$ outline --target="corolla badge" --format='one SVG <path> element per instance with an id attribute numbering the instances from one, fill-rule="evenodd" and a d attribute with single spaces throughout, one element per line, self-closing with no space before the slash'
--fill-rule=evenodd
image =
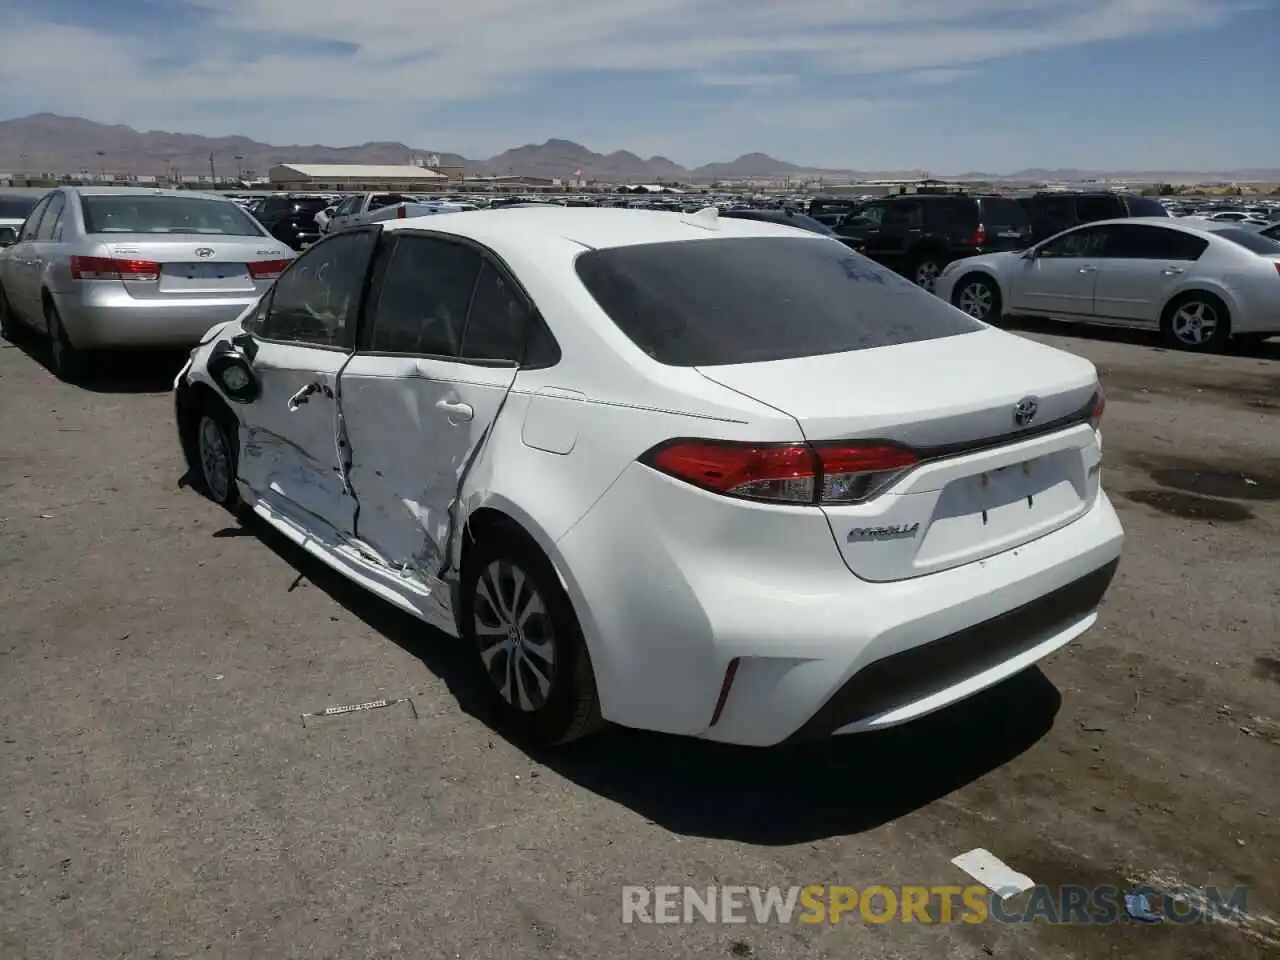
<path id="1" fill-rule="evenodd" d="M 920 523 L 855 528 L 850 531 L 847 537 L 847 542 L 878 541 L 911 538 L 915 536 L 920 527 Z"/>
<path id="2" fill-rule="evenodd" d="M 1018 401 L 1013 408 L 1013 417 L 1015 425 L 1019 427 L 1027 427 L 1034 419 L 1038 410 L 1038 398 L 1029 395 Z"/>
<path id="3" fill-rule="evenodd" d="M 195 256 L 202 259 L 206 259 L 214 256 L 216 251 L 213 248 L 207 247 L 196 248 L 194 252 Z"/>

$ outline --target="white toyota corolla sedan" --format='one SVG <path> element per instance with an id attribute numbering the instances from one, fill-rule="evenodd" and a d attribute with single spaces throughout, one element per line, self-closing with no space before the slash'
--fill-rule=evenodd
<path id="1" fill-rule="evenodd" d="M 540 207 L 443 214 L 333 234 L 300 255 L 252 310 L 207 334 L 175 382 L 178 431 L 194 475 L 216 502 L 251 511 L 349 579 L 467 644 L 486 674 L 496 722 L 511 736 L 541 743 L 567 742 L 606 722 L 754 746 L 892 726 L 935 711 L 1018 673 L 1087 631 L 1118 564 L 1124 532 L 1100 484 L 1102 391 L 1089 361 L 989 327 L 829 238 L 780 225 L 684 213 Z"/>

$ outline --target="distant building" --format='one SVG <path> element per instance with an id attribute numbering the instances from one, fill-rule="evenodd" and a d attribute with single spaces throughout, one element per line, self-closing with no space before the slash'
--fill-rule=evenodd
<path id="1" fill-rule="evenodd" d="M 306 191 L 315 190 L 353 192 L 366 191 L 423 191 L 443 188 L 450 180 L 444 173 L 418 166 L 404 165 L 316 164 L 289 163 L 275 166 L 269 170 L 268 179 L 274 189 Z"/>

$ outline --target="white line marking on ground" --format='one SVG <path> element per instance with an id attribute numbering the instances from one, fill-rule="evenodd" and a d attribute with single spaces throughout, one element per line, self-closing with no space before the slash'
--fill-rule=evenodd
<path id="1" fill-rule="evenodd" d="M 976 848 L 954 858 L 951 863 L 967 873 L 979 882 L 1005 900 L 1031 889 L 1035 886 L 1034 882 L 1027 876 L 1013 870 L 984 848 Z"/>

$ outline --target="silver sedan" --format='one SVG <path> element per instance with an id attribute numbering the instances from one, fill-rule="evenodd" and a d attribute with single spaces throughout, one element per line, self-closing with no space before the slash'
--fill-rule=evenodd
<path id="1" fill-rule="evenodd" d="M 296 255 L 236 204 L 216 195 L 151 189 L 66 187 L 54 190 L 40 200 L 21 227 L 16 242 L 0 251 L 0 329 L 10 339 L 29 327 L 49 336 L 55 373 L 71 381 L 84 373 L 94 350 L 110 348 L 193 346 L 210 327 L 234 318 L 263 294 Z"/>
<path id="2" fill-rule="evenodd" d="M 1003 317 L 1021 315 L 1159 330 L 1174 348 L 1205 351 L 1223 349 L 1231 339 L 1260 340 L 1280 333 L 1280 242 L 1230 223 L 1205 223 L 1172 218 L 1130 218 L 1097 222 L 1064 231 L 1023 252 L 998 253 L 959 260 L 948 265 L 934 286 L 936 294 L 977 319 L 996 324 Z"/>

